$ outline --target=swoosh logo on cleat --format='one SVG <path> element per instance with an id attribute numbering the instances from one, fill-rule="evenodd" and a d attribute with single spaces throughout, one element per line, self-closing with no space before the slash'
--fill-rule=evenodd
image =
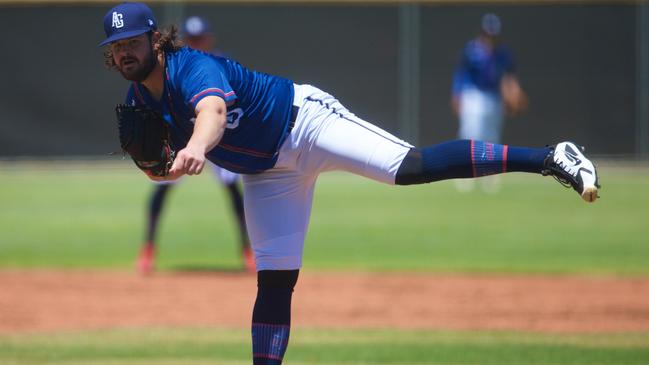
<path id="1" fill-rule="evenodd" d="M 582 163 L 581 159 L 579 159 L 576 151 L 574 151 L 570 145 L 566 145 L 565 149 L 564 151 L 566 156 L 570 161 L 576 165 L 578 165 Z"/>

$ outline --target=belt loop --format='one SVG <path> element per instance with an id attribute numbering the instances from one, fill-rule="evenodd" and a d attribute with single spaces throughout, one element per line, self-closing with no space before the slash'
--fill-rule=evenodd
<path id="1" fill-rule="evenodd" d="M 297 116 L 299 111 L 299 107 L 294 105 L 292 106 L 291 117 L 288 128 L 290 132 L 294 126 L 297 118 Z"/>

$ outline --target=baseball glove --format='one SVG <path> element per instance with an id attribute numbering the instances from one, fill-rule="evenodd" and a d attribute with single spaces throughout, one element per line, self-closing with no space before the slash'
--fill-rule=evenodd
<path id="1" fill-rule="evenodd" d="M 118 104 L 115 109 L 118 122 L 119 139 L 122 150 L 130 155 L 136 166 L 148 175 L 159 177 L 167 176 L 174 160 L 175 152 L 172 146 L 168 127 L 160 114 L 149 108 Z"/>

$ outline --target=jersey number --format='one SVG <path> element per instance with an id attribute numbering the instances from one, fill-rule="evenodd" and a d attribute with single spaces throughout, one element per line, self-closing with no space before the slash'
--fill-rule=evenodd
<path id="1" fill-rule="evenodd" d="M 238 127 L 240 123 L 240 120 L 243 115 L 243 111 L 241 108 L 237 108 L 228 112 L 226 116 L 226 128 L 229 129 L 234 129 Z M 195 123 L 196 119 L 197 118 L 191 118 L 190 121 L 193 125 Z"/>
<path id="2" fill-rule="evenodd" d="M 229 129 L 234 129 L 238 127 L 240 122 L 240 120 L 243 115 L 243 111 L 241 108 L 237 108 L 232 110 L 227 113 L 227 119 L 226 128 Z"/>

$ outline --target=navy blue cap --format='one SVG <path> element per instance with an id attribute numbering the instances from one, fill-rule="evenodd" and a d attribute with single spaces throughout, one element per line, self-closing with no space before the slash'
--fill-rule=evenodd
<path id="1" fill-rule="evenodd" d="M 102 46 L 115 41 L 136 36 L 157 29 L 156 20 L 150 8 L 146 5 L 142 3 L 125 2 L 114 7 L 106 13 L 103 20 L 105 33 L 107 38 L 98 45 Z"/>
<path id="2" fill-rule="evenodd" d="M 202 18 L 198 16 L 191 16 L 186 19 L 183 23 L 182 32 L 185 37 L 196 37 L 211 33 L 211 28 L 209 22 Z"/>

